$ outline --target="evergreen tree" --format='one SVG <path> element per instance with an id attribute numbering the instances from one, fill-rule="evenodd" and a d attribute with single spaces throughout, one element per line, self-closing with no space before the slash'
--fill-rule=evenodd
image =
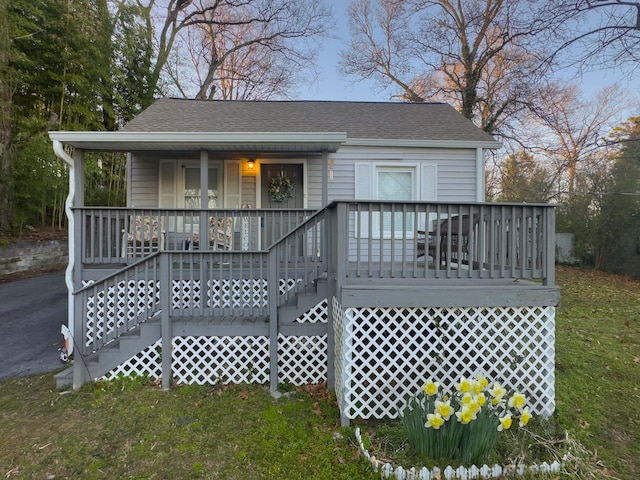
<path id="1" fill-rule="evenodd" d="M 615 130 L 615 134 L 620 145 L 619 150 L 614 158 L 615 162 L 611 174 L 611 184 L 602 206 L 601 237 L 606 248 L 601 263 L 595 266 L 615 272 L 634 276 L 640 278 L 640 116 L 631 119 Z"/>

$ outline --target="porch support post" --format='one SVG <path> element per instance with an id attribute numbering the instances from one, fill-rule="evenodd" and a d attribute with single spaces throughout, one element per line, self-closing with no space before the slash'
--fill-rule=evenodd
<path id="1" fill-rule="evenodd" d="M 171 265 L 169 253 L 163 252 L 160 256 L 160 295 L 161 317 L 162 360 L 162 390 L 169 391 L 171 386 L 172 370 L 172 338 L 170 308 L 171 276 Z"/>
<path id="2" fill-rule="evenodd" d="M 543 217 L 547 223 L 544 226 L 545 239 L 546 243 L 544 249 L 544 267 L 546 271 L 543 274 L 543 285 L 548 286 L 555 286 L 555 262 L 556 244 L 555 221 L 555 207 L 546 208 L 546 215 Z"/>
<path id="3" fill-rule="evenodd" d="M 205 211 L 208 210 L 208 189 L 209 181 L 208 177 L 209 173 L 209 160 L 208 151 L 202 150 L 200 153 L 200 179 L 201 201 L 200 208 L 202 209 L 199 218 L 199 235 L 200 239 L 199 246 L 199 250 L 209 250 L 209 246 L 211 241 L 209 237 L 210 233 L 209 226 L 208 213 Z"/>
<path id="4" fill-rule="evenodd" d="M 348 203 L 342 202 L 337 204 L 335 225 L 335 234 L 333 234 L 336 243 L 335 250 L 334 288 L 340 304 L 342 304 L 342 289 L 345 285 L 349 259 L 347 247 L 348 243 Z M 340 420 L 341 426 L 346 427 L 350 426 L 350 420 L 341 409 L 340 412 Z M 346 355 L 351 356 L 351 352 L 345 352 L 344 342 L 340 347 L 342 351 L 342 356 Z M 334 335 L 333 328 L 330 328 L 331 335 Z M 344 361 L 342 357 L 340 360 Z"/>
<path id="5" fill-rule="evenodd" d="M 484 148 L 477 148 L 476 151 L 476 202 L 485 202 L 485 175 L 484 152 Z"/>
<path id="6" fill-rule="evenodd" d="M 270 250 L 268 260 L 268 280 L 267 285 L 268 293 L 269 323 L 269 345 L 270 367 L 270 392 L 275 393 L 278 388 L 278 310 L 277 312 L 278 304 L 279 285 L 278 272 L 278 251 L 276 246 Z"/>
<path id="7" fill-rule="evenodd" d="M 335 390 L 335 336 L 333 310 L 333 299 L 336 295 L 336 250 L 335 248 L 339 234 L 337 228 L 337 208 L 327 208 L 324 227 L 321 233 L 323 245 L 324 258 L 327 274 L 327 388 L 331 390 Z"/>
<path id="8" fill-rule="evenodd" d="M 322 188 L 321 193 L 322 196 L 321 201 L 321 206 L 326 206 L 328 203 L 328 177 L 329 173 L 328 166 L 328 153 L 326 150 L 322 152 L 322 180 L 321 184 Z"/>

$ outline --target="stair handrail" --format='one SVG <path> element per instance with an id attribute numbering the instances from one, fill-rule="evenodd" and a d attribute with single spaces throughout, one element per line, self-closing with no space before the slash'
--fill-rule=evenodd
<path id="1" fill-rule="evenodd" d="M 113 341 L 160 312 L 160 300 L 157 295 L 160 272 L 158 264 L 162 252 L 155 252 L 146 257 L 96 281 L 92 281 L 73 292 L 75 318 L 83 321 L 76 321 L 74 328 L 75 346 L 84 355 L 97 351 L 105 345 Z M 117 296 L 122 292 L 121 283 L 124 283 L 125 307 L 120 310 Z M 128 301 L 131 295 L 137 300 L 132 314 Z M 144 303 L 139 302 L 139 298 L 145 298 Z M 141 268 L 143 275 L 137 274 Z M 134 281 L 133 286 L 128 283 Z"/>

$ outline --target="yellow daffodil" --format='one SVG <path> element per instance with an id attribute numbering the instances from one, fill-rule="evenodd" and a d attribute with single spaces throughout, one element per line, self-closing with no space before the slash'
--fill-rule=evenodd
<path id="1" fill-rule="evenodd" d="M 471 382 L 467 379 L 463 377 L 461 377 L 460 381 L 456 386 L 456 390 L 461 393 L 466 393 L 471 392 L 472 388 Z"/>
<path id="2" fill-rule="evenodd" d="M 512 423 L 512 418 L 511 413 L 507 413 L 504 417 L 499 418 L 500 423 L 498 427 L 497 426 L 498 431 L 501 431 L 506 430 L 510 428 Z"/>
<path id="3" fill-rule="evenodd" d="M 437 382 L 433 382 L 430 378 L 426 383 L 422 388 L 422 389 L 428 396 L 432 396 L 436 395 L 438 391 L 439 385 Z"/>
<path id="4" fill-rule="evenodd" d="M 524 395 L 520 393 L 516 392 L 511 397 L 508 402 L 508 406 L 514 408 L 518 409 L 520 412 L 523 409 L 526 403 L 526 399 Z"/>
<path id="5" fill-rule="evenodd" d="M 480 410 L 481 408 L 479 404 L 478 404 L 475 400 L 468 404 L 469 411 L 470 410 L 474 416 L 475 417 Z"/>
<path id="6" fill-rule="evenodd" d="M 495 399 L 498 399 L 498 403 L 506 394 L 506 389 L 502 388 L 500 384 L 498 382 L 494 382 L 493 386 L 489 392 L 491 396 Z"/>
<path id="7" fill-rule="evenodd" d="M 455 413 L 456 416 L 458 421 L 463 424 L 467 424 L 469 423 L 474 419 L 474 415 L 469 408 L 465 407 L 463 407 L 461 411 Z"/>
<path id="8" fill-rule="evenodd" d="M 469 404 L 473 401 L 473 395 L 472 397 L 471 393 L 466 393 L 464 394 L 463 394 L 460 400 L 460 403 L 464 405 L 468 405 Z"/>
<path id="9" fill-rule="evenodd" d="M 477 380 L 473 380 L 471 383 L 472 387 L 472 392 L 477 395 L 481 393 L 484 389 L 481 382 Z"/>
<path id="10" fill-rule="evenodd" d="M 529 407 L 527 407 L 522 410 L 520 418 L 519 427 L 523 427 L 527 425 L 531 418 L 531 414 L 529 411 Z"/>
<path id="11" fill-rule="evenodd" d="M 486 396 L 481 392 L 475 396 L 475 401 L 481 406 L 483 406 L 486 402 Z"/>
<path id="12" fill-rule="evenodd" d="M 428 414 L 427 417 L 427 422 L 425 423 L 425 427 L 430 428 L 438 429 L 443 425 L 445 420 L 442 417 L 439 413 L 435 413 L 437 414 Z"/>
<path id="13" fill-rule="evenodd" d="M 477 382 L 480 384 L 483 389 L 489 386 L 489 382 L 484 376 L 480 375 L 477 378 Z"/>
<path id="14" fill-rule="evenodd" d="M 441 416 L 447 422 L 451 416 L 454 412 L 454 408 L 450 406 L 450 401 L 443 402 L 436 400 L 435 403 L 435 412 Z"/>

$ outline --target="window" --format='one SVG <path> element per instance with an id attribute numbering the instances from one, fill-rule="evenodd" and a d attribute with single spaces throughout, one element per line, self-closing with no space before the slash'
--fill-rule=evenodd
<path id="1" fill-rule="evenodd" d="M 188 209 L 201 209 L 201 200 L 200 167 L 185 167 L 184 176 L 184 207 Z M 208 208 L 217 208 L 219 204 L 219 171 L 218 167 L 210 167 L 208 175 Z"/>
<path id="2" fill-rule="evenodd" d="M 354 200 L 413 201 L 433 201 L 437 199 L 437 164 L 430 162 L 404 162 L 399 159 L 393 162 L 356 162 L 354 166 Z M 370 220 L 368 213 L 362 213 L 356 221 L 354 235 L 365 238 L 371 235 L 378 238 L 382 235 L 389 238 L 392 232 L 392 212 L 387 212 L 382 215 L 373 215 Z M 394 213 L 393 218 L 393 230 L 396 237 L 412 238 L 415 233 L 415 229 L 425 229 L 426 219 L 423 213 L 416 218 L 414 214 L 408 213 L 403 217 L 402 213 Z"/>
<path id="3" fill-rule="evenodd" d="M 402 201 L 411 201 L 416 199 L 415 190 L 416 183 L 415 178 L 415 167 L 394 167 L 376 166 L 375 200 Z M 414 226 L 414 216 L 410 213 L 407 214 L 386 212 L 381 217 L 381 224 L 377 230 L 378 234 L 382 233 L 386 237 L 390 237 L 393 227 L 394 236 L 399 237 L 403 236 L 403 230 L 409 237 L 413 236 Z"/>

